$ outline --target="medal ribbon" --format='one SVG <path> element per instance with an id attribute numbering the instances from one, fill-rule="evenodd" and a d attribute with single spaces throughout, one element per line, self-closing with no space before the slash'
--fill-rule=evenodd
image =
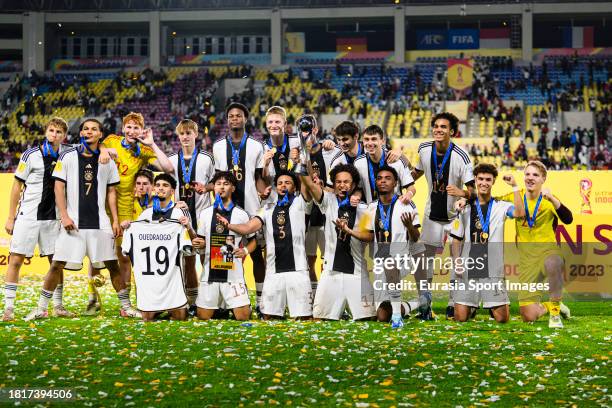
<path id="1" fill-rule="evenodd" d="M 375 182 L 375 176 L 372 162 L 369 156 L 370 155 L 367 155 L 367 159 L 371 189 L 371 193 L 372 197 L 374 197 L 376 189 Z M 382 156 L 378 166 L 379 170 L 385 163 L 386 155 L 384 148 L 382 151 Z"/>
<path id="2" fill-rule="evenodd" d="M 286 151 L 288 143 L 288 139 L 286 135 L 284 135 L 283 145 L 282 146 L 280 150 L 280 153 L 284 154 L 285 156 L 287 155 Z M 267 143 L 269 148 L 272 149 L 276 146 L 273 146 L 271 138 L 267 141 Z"/>
<path id="3" fill-rule="evenodd" d="M 162 208 L 160 199 L 156 196 L 154 196 L 152 201 L 153 205 L 153 211 L 156 213 L 165 213 L 170 209 L 171 209 L 174 204 L 172 200 L 171 199 L 169 203 L 166 207 Z"/>
<path id="4" fill-rule="evenodd" d="M 390 218 L 391 210 L 394 204 L 398 197 L 397 195 L 394 195 L 391 202 L 386 212 L 384 209 L 384 207 L 381 201 L 379 199 L 378 208 L 379 208 L 380 220 L 382 221 L 384 230 L 389 231 Z"/>
<path id="5" fill-rule="evenodd" d="M 141 150 L 139 143 L 137 142 L 133 145 L 128 144 L 125 139 L 125 136 L 121 141 L 121 146 L 125 149 L 132 153 L 135 158 L 136 156 L 136 158 L 140 156 Z"/>
<path id="6" fill-rule="evenodd" d="M 185 162 L 184 155 L 182 149 L 179 153 L 179 157 L 183 178 L 183 180 L 185 184 L 189 184 L 191 180 L 191 177 L 195 161 L 195 155 L 197 154 L 197 150 L 195 148 L 192 154 L 189 165 L 189 169 L 187 172 Z"/>
<path id="7" fill-rule="evenodd" d="M 443 178 L 443 174 L 445 165 L 448 160 L 453 149 L 453 143 L 451 142 L 444 156 L 443 160 L 441 164 L 440 169 L 438 169 L 437 156 L 435 144 L 433 145 L 432 146 L 432 158 L 434 165 L 434 169 L 436 177 L 436 180 L 439 181 Z"/>
<path id="8" fill-rule="evenodd" d="M 146 209 L 148 207 L 149 199 L 149 195 L 147 194 L 144 195 L 144 200 L 142 201 L 138 200 L 139 204 L 142 207 L 140 208 Z"/>
<path id="9" fill-rule="evenodd" d="M 230 213 L 229 212 L 234 208 L 234 203 L 230 201 L 230 203 L 227 208 L 224 207 L 223 202 L 219 194 L 215 194 L 214 208 L 217 210 Z"/>
<path id="10" fill-rule="evenodd" d="M 237 166 L 239 162 L 240 157 L 240 153 L 245 144 L 247 139 L 247 136 L 246 131 L 243 135 L 242 139 L 238 148 L 239 149 L 235 149 L 233 143 L 229 137 L 228 138 L 228 142 L 231 148 L 232 154 L 232 165 Z"/>
<path id="11" fill-rule="evenodd" d="M 543 197 L 542 194 L 540 194 L 536 203 L 534 210 L 533 217 L 530 217 L 526 194 L 524 196 L 524 203 L 527 221 L 530 229 L 531 228 L 535 225 L 535 222 L 537 215 L 538 210 Z"/>
<path id="12" fill-rule="evenodd" d="M 82 154 L 86 149 L 90 154 L 95 155 L 99 155 L 100 152 L 99 149 L 96 149 L 95 151 L 90 148 L 86 141 L 84 137 L 81 137 L 80 140 L 81 145 L 80 150 Z"/>
<path id="13" fill-rule="evenodd" d="M 277 206 L 281 207 L 287 205 L 291 205 L 291 204 L 295 197 L 295 194 L 291 194 L 287 193 L 277 202 Z"/>
<path id="14" fill-rule="evenodd" d="M 55 160 L 58 156 L 58 152 L 54 151 L 51 143 L 49 143 L 48 139 L 45 139 L 43 143 L 42 148 L 43 156 L 47 157 L 49 156 Z"/>
<path id="15" fill-rule="evenodd" d="M 493 199 L 490 199 L 489 203 L 488 204 L 487 214 L 485 219 L 483 219 L 483 215 L 480 204 L 479 203 L 477 198 L 474 203 L 475 207 L 476 207 L 478 216 L 482 226 L 482 229 L 483 233 L 488 233 L 490 221 L 490 218 L 493 205 Z"/>
<path id="16" fill-rule="evenodd" d="M 337 197 L 338 204 L 339 208 L 347 207 L 350 206 L 350 201 L 348 192 L 347 192 L 345 197 L 342 201 Z"/>

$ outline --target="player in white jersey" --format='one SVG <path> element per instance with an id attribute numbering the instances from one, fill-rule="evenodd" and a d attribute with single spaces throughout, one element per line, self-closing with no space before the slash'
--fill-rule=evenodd
<path id="1" fill-rule="evenodd" d="M 428 184 L 428 197 L 423 219 L 423 225 L 421 239 L 426 245 L 425 257 L 428 261 L 419 263 L 420 267 L 416 273 L 420 276 L 425 274 L 431 280 L 433 276 L 433 263 L 428 260 L 435 258 L 436 249 L 443 247 L 451 227 L 451 222 L 457 215 L 453 205 L 460 197 L 475 198 L 471 159 L 463 149 L 451 142 L 451 138 L 458 133 L 459 120 L 452 113 L 444 112 L 433 117 L 431 123 L 432 127 L 433 141 L 421 143 L 418 150 L 418 161 L 413 172 L 413 177 L 415 181 L 424 175 Z M 425 292 L 420 300 L 421 318 L 428 320 L 432 318 L 431 305 L 431 292 Z M 447 318 L 453 318 L 453 306 L 452 291 L 449 295 L 448 306 L 446 312 Z M 454 280 L 454 271 L 451 271 L 451 281 Z M 465 184 L 466 190 L 462 190 Z"/>
<path id="2" fill-rule="evenodd" d="M 128 293 L 121 277 L 114 247 L 114 238 L 121 234 L 117 213 L 117 204 L 115 187 L 119 182 L 119 175 L 114 163 L 98 164 L 98 146 L 102 133 L 102 124 L 95 119 L 85 119 L 80 127 L 81 143 L 80 148 L 70 149 L 60 155 L 53 173 L 55 184 L 54 192 L 62 226 L 59 236 L 56 242 L 54 258 L 45 279 L 37 307 L 27 316 L 26 320 L 48 317 L 47 308 L 53 291 L 58 283 L 59 277 L 67 263 L 81 267 L 83 258 L 87 255 L 91 263 L 99 268 L 101 263 L 109 270 L 112 282 L 121 304 L 121 315 L 125 317 L 139 317 L 140 313 L 131 306 Z M 107 201 L 112 217 L 112 225 L 105 210 Z"/>
<path id="3" fill-rule="evenodd" d="M 273 106 L 266 111 L 265 124 L 269 137 L 263 145 L 264 149 L 263 164 L 263 177 L 271 182 L 278 171 L 287 170 L 292 171 L 294 162 L 290 159 L 292 155 L 296 155 L 301 143 L 297 135 L 288 135 L 285 133 L 286 127 L 286 113 L 283 107 L 277 106 Z"/>
<path id="4" fill-rule="evenodd" d="M 363 131 L 362 139 L 366 153 L 356 158 L 353 164 L 359 173 L 361 181 L 359 185 L 363 193 L 363 200 L 367 205 L 379 197 L 375 187 L 377 170 L 386 164 L 395 169 L 399 177 L 396 193 L 399 195 L 399 199 L 405 204 L 411 201 L 416 192 L 413 179 L 410 171 L 410 167 L 406 159 L 402 157 L 398 160 L 391 163 L 387 163 L 388 152 L 384 147 L 385 140 L 383 130 L 377 125 L 371 125 Z"/>
<path id="5" fill-rule="evenodd" d="M 14 319 L 14 305 L 18 284 L 19 272 L 26 258 L 31 258 L 38 243 L 40 256 L 46 256 L 51 264 L 56 239 L 59 233 L 60 225 L 57 215 L 53 190 L 54 183 L 51 177 L 58 155 L 70 147 L 62 144 L 68 128 L 66 122 L 60 118 L 52 118 L 46 125 L 44 141 L 41 145 L 27 150 L 21 155 L 10 194 L 9 214 L 5 227 L 6 231 L 11 237 L 9 261 L 5 278 L 5 291 L 3 321 L 10 321 Z M 69 317 L 75 315 L 65 309 L 62 303 L 63 273 L 53 296 L 55 315 Z"/>
<path id="6" fill-rule="evenodd" d="M 275 204 L 262 207 L 258 214 L 245 224 L 230 224 L 222 217 L 218 217 L 229 230 L 244 236 L 253 233 L 263 227 L 266 241 L 266 250 L 267 266 L 262 297 L 262 312 L 265 319 L 282 318 L 285 313 L 285 307 L 288 306 L 290 318 L 308 319 L 312 317 L 311 287 L 309 277 L 304 245 L 305 240 L 306 224 L 304 215 L 311 205 L 309 193 L 302 187 L 302 194 L 296 194 L 300 186 L 298 177 L 293 172 L 281 171 L 275 176 L 275 183 L 279 198 Z"/>
<path id="7" fill-rule="evenodd" d="M 367 207 L 364 203 L 354 207 L 349 204 L 349 197 L 359 182 L 360 176 L 352 165 L 342 164 L 332 169 L 329 176 L 334 186 L 334 193 L 324 191 L 322 186 L 314 181 L 314 170 L 309 166 L 309 176 L 300 176 L 301 181 L 309 191 L 314 201 L 325 217 L 325 233 L 326 255 L 323 266 L 323 270 L 313 305 L 313 318 L 318 319 L 339 320 L 348 305 L 354 320 L 370 319 L 375 316 L 374 291 L 368 277 L 366 261 L 364 257 L 365 245 L 359 240 L 349 235 L 337 227 L 336 223 L 345 223 L 348 228 L 354 228 L 360 224 L 363 218 L 369 216 Z"/>
<path id="8" fill-rule="evenodd" d="M 196 150 L 196 139 L 198 135 L 198 125 L 192 120 L 184 119 L 177 125 L 176 130 L 182 149 L 176 154 L 169 155 L 169 159 L 175 169 L 174 174 L 178 181 L 175 194 L 175 198 L 186 203 L 191 217 L 192 227 L 197 230 L 197 222 L 202 211 L 210 205 L 210 192 L 212 188 L 210 182 L 215 172 L 214 160 L 211 153 Z M 189 301 L 191 315 L 195 315 L 195 302 L 198 292 L 198 284 L 195 254 L 185 258 L 185 263 L 184 267 L 185 273 L 186 290 Z"/>
<path id="9" fill-rule="evenodd" d="M 498 174 L 497 168 L 491 164 L 480 163 L 473 170 L 478 199 L 468 204 L 454 222 L 450 235 L 454 238 L 451 246 L 457 283 L 458 287 L 454 294 L 454 320 L 465 322 L 474 314 L 482 302 L 483 308 L 488 308 L 497 322 L 504 323 L 509 320 L 509 300 L 505 285 L 504 272 L 504 224 L 506 219 L 524 217 L 525 211 L 520 191 L 512 175 L 504 175 L 504 181 L 514 188 L 514 203 L 496 200 L 491 197 L 491 190 Z"/>
<path id="10" fill-rule="evenodd" d="M 242 104 L 234 102 L 227 105 L 226 112 L 230 133 L 227 137 L 217 140 L 213 146 L 213 153 L 216 171 L 231 171 L 239 182 L 232 198 L 233 203 L 242 208 L 251 216 L 255 215 L 261 206 L 260 194 L 264 194 L 267 186 L 263 176 L 263 161 L 264 149 L 262 143 L 247 135 L 245 128 L 246 120 L 249 115 L 248 108 Z M 258 246 L 250 255 L 253 265 L 253 271 L 257 292 L 257 307 L 259 308 L 261 293 L 266 271 L 262 247 Z"/>
<path id="11" fill-rule="evenodd" d="M 137 222 L 130 223 L 129 229 L 124 235 L 122 246 L 123 253 L 129 256 L 134 270 L 137 298 L 137 307 L 141 311 L 143 320 L 152 320 L 160 312 L 167 311 L 172 319 L 185 320 L 187 316 L 185 305 L 187 301 L 183 278 L 183 265 L 180 258 L 192 255 L 190 240 L 196 237 L 196 233 L 192 226 L 189 210 L 185 202 L 175 203 L 171 200 L 177 186 L 176 180 L 170 174 L 160 173 L 154 178 L 154 193 L 150 205 L 139 216 Z M 157 276 L 153 271 L 158 270 Z M 162 235 L 150 235 L 158 233 Z"/>
<path id="12" fill-rule="evenodd" d="M 368 228 L 363 230 L 348 227 L 345 222 L 341 224 L 341 228 L 348 234 L 366 242 L 371 241 L 375 242 L 374 267 L 374 280 L 375 300 L 377 304 L 377 320 L 382 321 L 391 321 L 392 328 L 399 328 L 403 326 L 402 313 L 401 290 L 396 286 L 387 285 L 399 283 L 401 278 L 409 272 L 414 258 L 419 256 L 426 249 L 419 241 L 419 230 L 420 224 L 417 209 L 413 202 L 404 205 L 398 198 L 395 187 L 400 179 L 395 169 L 388 166 L 382 166 L 376 176 L 376 186 L 379 196 L 378 200 L 371 203 L 369 208 L 371 221 Z M 386 262 L 390 258 L 394 258 L 393 266 L 389 266 Z M 399 263 L 395 260 L 399 257 L 405 257 L 403 261 Z M 418 289 L 421 282 L 415 277 Z"/>
<path id="13" fill-rule="evenodd" d="M 249 296 L 245 279 L 242 259 L 249 253 L 248 246 L 252 251 L 257 246 L 253 235 L 244 237 L 229 230 L 223 223 L 218 220 L 217 215 L 222 216 L 232 224 L 244 224 L 249 222 L 249 216 L 245 210 L 235 205 L 231 199 L 238 182 L 231 172 L 218 172 L 212 180 L 215 196 L 215 203 L 203 211 L 198 222 L 198 237 L 193 240 L 194 247 L 201 251 L 203 268 L 198 295 L 196 302 L 198 319 L 208 320 L 214 317 L 215 311 L 224 308 L 232 309 L 234 317 L 238 320 L 249 320 L 251 313 Z"/>
<path id="14" fill-rule="evenodd" d="M 182 253 L 192 253 L 191 242 L 185 226 L 178 222 L 170 219 L 161 218 L 159 222 L 152 222 L 145 220 L 141 220 L 131 223 L 130 228 L 125 232 L 122 247 L 123 253 L 129 257 L 133 267 L 136 288 L 137 306 L 145 321 L 152 321 L 159 312 L 168 312 L 172 320 L 187 320 L 187 298 L 184 287 L 182 266 Z M 189 226 L 189 217 L 183 217 Z"/>

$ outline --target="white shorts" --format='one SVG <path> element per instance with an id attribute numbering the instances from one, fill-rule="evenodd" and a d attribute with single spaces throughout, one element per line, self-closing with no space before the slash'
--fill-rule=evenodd
<path id="1" fill-rule="evenodd" d="M 307 256 L 317 256 L 317 247 L 318 247 L 323 258 L 325 251 L 325 235 L 323 226 L 310 226 L 306 232 L 305 241 L 305 250 Z"/>
<path id="2" fill-rule="evenodd" d="M 232 309 L 250 305 L 247 286 L 245 282 L 201 282 L 199 287 L 198 294 L 196 301 L 196 306 L 205 309 L 217 309 L 221 308 L 228 309 Z"/>
<path id="3" fill-rule="evenodd" d="M 505 278 L 485 278 L 471 279 L 471 281 L 477 284 L 484 284 L 491 287 L 478 290 L 473 286 L 470 288 L 468 280 L 464 278 L 457 281 L 465 284 L 465 290 L 453 290 L 454 303 L 477 308 L 482 301 L 482 308 L 493 308 L 504 305 L 509 305 L 510 303 L 507 291 L 505 285 Z"/>
<path id="4" fill-rule="evenodd" d="M 285 307 L 288 306 L 289 312 L 289 316 L 293 317 L 312 316 L 312 290 L 308 271 L 301 271 L 299 272 L 287 272 L 266 274 L 262 295 L 261 312 L 267 315 L 278 316 L 284 316 L 285 312 Z"/>
<path id="5" fill-rule="evenodd" d="M 89 229 L 68 232 L 63 228 L 61 228 L 55 247 L 54 261 L 59 261 L 67 263 L 66 269 L 73 269 L 78 270 L 82 268 L 82 262 L 86 255 L 95 268 L 99 268 L 104 261 L 117 260 L 115 249 L 115 241 L 111 230 Z"/>
<path id="6" fill-rule="evenodd" d="M 367 275 L 356 275 L 337 272 L 324 271 L 318 284 L 313 307 L 313 317 L 321 319 L 338 320 L 341 318 L 347 304 L 352 314 L 354 320 L 357 320 L 375 316 L 376 310 L 374 307 L 374 291 Z"/>
<path id="7" fill-rule="evenodd" d="M 420 242 L 429 245 L 437 247 L 443 247 L 447 236 L 450 232 L 452 227 L 452 222 L 444 223 L 430 220 L 428 216 L 424 216 L 423 219 L 421 233 L 420 238 Z"/>
<path id="8" fill-rule="evenodd" d="M 30 220 L 17 217 L 15 222 L 13 233 L 10 244 L 10 253 L 22 255 L 28 258 L 33 257 L 35 246 L 38 244 L 40 256 L 46 256 L 54 254 L 55 247 L 55 243 L 59 235 L 61 226 L 59 220 Z"/>

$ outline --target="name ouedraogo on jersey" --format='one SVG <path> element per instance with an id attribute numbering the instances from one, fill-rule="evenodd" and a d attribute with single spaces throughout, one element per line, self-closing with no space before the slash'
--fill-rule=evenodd
<path id="1" fill-rule="evenodd" d="M 444 160 L 444 155 L 437 154 L 436 159 L 439 168 L 434 170 L 433 157 L 432 155 L 435 150 L 433 141 L 420 143 L 418 150 L 418 161 L 415 167 L 416 169 L 424 172 L 428 185 L 428 197 L 425 210 L 425 216 L 431 220 L 446 223 L 456 217 L 456 211 L 454 205 L 458 198 L 449 196 L 446 191 L 447 185 L 453 185 L 460 188 L 474 180 L 472 163 L 467 153 L 460 147 L 451 142 L 449 148 L 451 151 L 443 169 L 440 169 Z M 437 180 L 436 171 L 441 175 L 440 180 Z"/>
<path id="2" fill-rule="evenodd" d="M 60 155 L 53 172 L 53 178 L 66 184 L 67 211 L 69 216 L 79 229 L 111 229 L 111 224 L 106 211 L 106 199 L 108 186 L 118 185 L 120 181 L 116 165 L 111 162 L 104 164 L 98 163 L 98 155 L 84 156 L 77 148 L 67 150 Z M 132 198 L 132 210 L 133 208 L 133 196 Z"/>
<path id="3" fill-rule="evenodd" d="M 137 308 L 143 311 L 152 312 L 168 310 L 184 307 L 187 303 L 187 298 L 184 288 L 182 266 L 181 262 L 182 254 L 188 255 L 192 254 L 192 246 L 186 229 L 179 222 L 169 221 L 157 222 L 138 221 L 131 223 L 130 227 L 124 234 L 122 245 L 122 252 L 129 257 L 133 266 L 137 298 Z"/>

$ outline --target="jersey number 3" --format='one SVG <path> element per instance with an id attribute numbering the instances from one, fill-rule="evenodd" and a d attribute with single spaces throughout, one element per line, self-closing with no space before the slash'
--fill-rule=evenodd
<path id="1" fill-rule="evenodd" d="M 163 270 L 158 268 L 156 272 L 160 275 L 165 275 L 169 268 L 169 260 L 168 251 L 167 247 L 159 246 L 155 252 L 155 256 L 158 266 L 163 266 Z M 146 254 L 146 270 L 141 273 L 144 275 L 154 275 L 154 272 L 151 270 L 150 247 L 145 247 L 140 251 Z"/>

